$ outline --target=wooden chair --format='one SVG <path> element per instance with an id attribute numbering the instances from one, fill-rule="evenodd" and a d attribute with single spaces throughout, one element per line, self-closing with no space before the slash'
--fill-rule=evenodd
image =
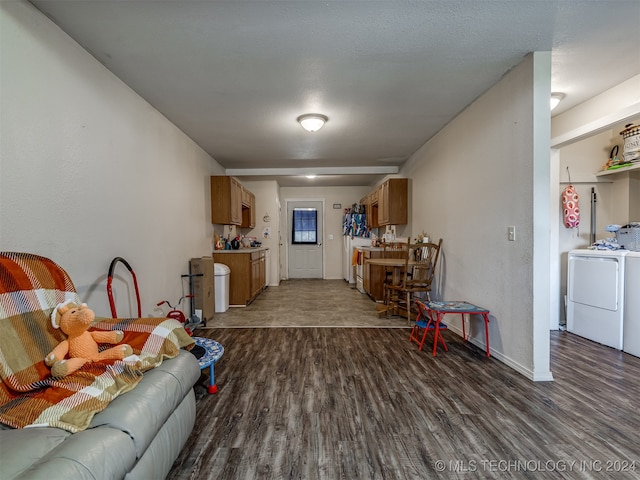
<path id="1" fill-rule="evenodd" d="M 406 281 L 411 275 L 411 271 L 407 271 L 407 261 L 409 257 L 411 244 L 409 239 L 405 242 L 394 242 L 384 245 L 383 258 L 392 258 L 400 260 L 404 265 L 400 268 L 396 266 L 386 268 L 386 274 L 383 293 L 385 303 L 387 306 L 386 313 L 388 317 L 397 310 L 399 303 L 397 297 L 397 288 L 404 285 Z M 387 288 L 394 285 L 394 289 Z"/>
<path id="2" fill-rule="evenodd" d="M 409 246 L 409 242 L 385 242 L 381 245 L 383 246 L 382 258 L 388 258 L 405 259 Z M 385 267 L 385 276 L 383 288 L 383 297 L 387 303 L 388 294 L 387 289 L 387 285 L 391 285 L 393 282 L 394 267 Z"/>
<path id="3" fill-rule="evenodd" d="M 386 242 L 382 244 L 383 246 L 383 258 L 398 258 L 402 259 L 405 258 L 405 254 L 408 250 L 409 242 Z"/>
<path id="4" fill-rule="evenodd" d="M 408 244 L 405 259 L 405 267 L 401 282 L 395 285 L 387 285 L 388 298 L 388 312 L 402 306 L 406 309 L 409 324 L 411 320 L 412 300 L 415 295 L 420 293 L 424 294 L 423 300 L 430 301 L 430 294 L 442 243 L 442 239 L 437 243 L 424 243 Z"/>

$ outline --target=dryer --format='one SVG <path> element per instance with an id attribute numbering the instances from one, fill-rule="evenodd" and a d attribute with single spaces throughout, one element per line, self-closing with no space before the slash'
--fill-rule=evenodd
<path id="1" fill-rule="evenodd" d="M 567 300 L 567 330 L 580 336 L 620 350 L 623 348 L 623 331 L 625 288 L 625 257 L 629 252 L 625 250 L 610 251 L 606 250 L 597 250 L 579 249 L 570 251 L 568 257 Z"/>
<path id="2" fill-rule="evenodd" d="M 630 354 L 640 357 L 640 252 L 630 251 L 626 257 L 625 262 L 625 314 L 624 321 L 623 350 Z"/>

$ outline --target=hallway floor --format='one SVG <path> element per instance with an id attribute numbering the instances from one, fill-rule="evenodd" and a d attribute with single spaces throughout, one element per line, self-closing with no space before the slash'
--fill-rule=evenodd
<path id="1" fill-rule="evenodd" d="M 376 304 L 367 294 L 362 294 L 343 280 L 300 279 L 282 281 L 279 286 L 268 287 L 247 307 L 232 307 L 225 312 L 215 314 L 213 321 L 208 322 L 207 328 L 288 327 L 353 327 L 408 328 L 406 318 L 395 316 L 388 319 L 383 316 L 379 319 L 376 310 Z"/>

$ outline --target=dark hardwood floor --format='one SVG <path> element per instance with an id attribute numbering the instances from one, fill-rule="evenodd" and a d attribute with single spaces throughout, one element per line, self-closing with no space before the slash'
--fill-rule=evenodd
<path id="1" fill-rule="evenodd" d="M 553 382 L 533 382 L 449 332 L 444 333 L 450 352 L 439 351 L 437 358 L 408 342 L 409 330 L 394 328 L 225 328 L 200 330 L 196 335 L 212 337 L 224 345 L 225 354 L 215 368 L 219 394 L 207 395 L 205 375 L 196 387 L 198 412 L 195 429 L 168 477 L 172 479 L 300 479 L 555 478 L 640 478 L 640 359 L 564 332 L 551 332 Z"/>

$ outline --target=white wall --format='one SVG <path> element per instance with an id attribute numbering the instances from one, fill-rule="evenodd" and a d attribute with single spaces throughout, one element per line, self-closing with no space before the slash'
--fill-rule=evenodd
<path id="1" fill-rule="evenodd" d="M 223 173 L 223 169 L 170 122 L 110 72 L 28 2 L 0 2 L 0 41 L 1 47 L 0 90 L 1 112 L 0 153 L 0 249 L 7 251 L 25 251 L 50 257 L 69 272 L 82 298 L 100 315 L 110 316 L 106 290 L 106 280 L 109 264 L 114 257 L 121 256 L 130 262 L 138 278 L 144 315 L 159 315 L 155 304 L 164 299 L 176 302 L 182 293 L 181 275 L 188 273 L 188 262 L 191 257 L 209 255 L 211 251 L 211 236 L 208 175 Z M 114 282 L 120 317 L 134 314 L 136 308 L 126 300 L 125 289 L 131 278 L 121 265 L 116 271 L 124 283 Z"/>
<path id="2" fill-rule="evenodd" d="M 276 181 L 258 181 L 250 182 L 240 179 L 242 184 L 255 195 L 256 213 L 256 227 L 253 229 L 240 229 L 245 236 L 255 236 L 258 240 L 262 242 L 262 247 L 269 247 L 269 260 L 267 284 L 270 286 L 278 286 L 280 281 L 279 266 L 279 245 L 280 217 L 279 213 L 280 207 L 279 192 L 280 188 Z M 265 228 L 271 229 L 268 238 L 265 236 Z M 269 221 L 265 221 L 266 216 Z"/>
<path id="3" fill-rule="evenodd" d="M 324 236 L 323 241 L 324 251 L 324 279 L 342 279 L 343 244 L 342 229 L 343 211 L 372 191 L 374 187 L 362 187 L 354 186 L 352 187 L 281 187 L 280 194 L 283 209 L 285 209 L 287 199 L 301 199 L 324 200 Z M 286 277 L 286 255 L 281 251 L 281 266 L 284 270 L 282 278 Z M 289 231 L 286 222 L 282 222 L 283 231 Z M 341 204 L 341 209 L 333 209 L 333 204 Z M 333 240 L 328 238 L 333 235 Z"/>
<path id="4" fill-rule="evenodd" d="M 550 53 L 542 52 L 529 56 L 414 154 L 400 174 L 412 178 L 412 236 L 423 229 L 443 241 L 442 263 L 433 299 L 463 299 L 491 309 L 490 337 L 491 353 L 533 380 L 552 379 L 549 366 L 548 293 L 540 292 L 541 282 L 548 287 L 548 254 L 549 250 L 548 203 L 543 197 L 549 194 L 549 123 L 548 98 L 550 90 Z M 478 321 L 473 323 L 472 340 L 484 345 L 483 327 Z M 507 228 L 510 224 L 516 227 L 516 242 L 507 241 Z M 452 316 L 447 323 L 455 329 L 460 329 L 460 321 Z"/>

